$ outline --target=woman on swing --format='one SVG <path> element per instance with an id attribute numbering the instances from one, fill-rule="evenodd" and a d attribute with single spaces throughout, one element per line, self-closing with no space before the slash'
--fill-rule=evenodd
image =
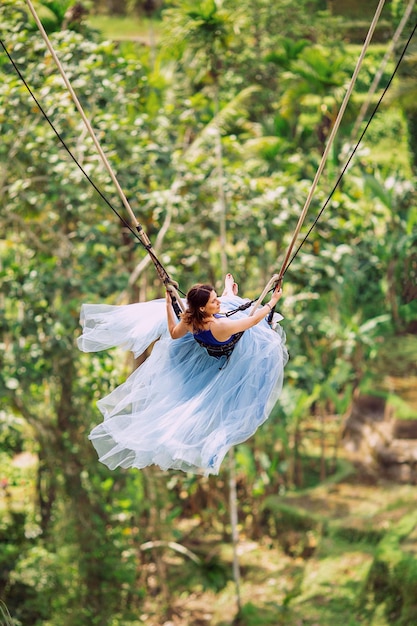
<path id="1" fill-rule="evenodd" d="M 119 306 L 84 304 L 81 313 L 82 335 L 78 340 L 80 349 L 87 352 L 97 351 L 116 346 L 130 349 L 137 358 L 153 345 L 151 355 L 118 387 L 97 403 L 105 421 L 93 428 L 89 436 L 102 462 L 112 469 L 120 466 L 141 468 L 155 463 L 165 470 L 174 469 L 205 475 L 218 473 L 224 456 L 231 447 L 248 439 L 268 417 L 282 389 L 284 367 L 288 359 L 284 334 L 278 323 L 274 331 L 265 319 L 282 296 L 281 289 L 274 290 L 270 302 L 249 315 L 247 310 L 237 312 L 231 318 L 223 315 L 246 302 L 237 295 L 238 289 L 231 274 L 226 274 L 223 295 L 219 298 L 211 285 L 195 285 L 188 291 L 185 311 L 178 320 L 175 315 L 169 292 L 164 299 Z"/>
<path id="2" fill-rule="evenodd" d="M 282 295 L 282 289 L 275 289 L 270 302 L 259 308 L 252 316 L 248 316 L 243 319 L 232 320 L 231 318 L 220 315 L 221 302 L 212 286 L 208 284 L 197 284 L 191 288 L 187 294 L 188 309 L 182 316 L 178 324 L 172 306 L 171 298 L 168 291 L 166 298 L 167 305 L 168 327 L 171 337 L 176 340 L 189 332 L 193 333 L 195 339 L 207 340 L 214 345 L 229 343 L 237 334 L 249 329 L 265 318 L 274 308 Z M 238 287 L 231 273 L 227 273 L 225 280 L 225 287 L 222 296 L 227 297 L 238 296 Z"/>

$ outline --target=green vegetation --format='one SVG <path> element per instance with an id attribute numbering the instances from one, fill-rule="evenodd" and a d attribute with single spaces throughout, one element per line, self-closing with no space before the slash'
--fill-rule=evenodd
<path id="1" fill-rule="evenodd" d="M 71 160 L 24 87 L 3 51 L 0 56 L 0 233 L 1 318 L 0 433 L 0 601 L 0 621 L 19 626 L 147 626 L 194 624 L 237 625 L 404 626 L 415 621 L 415 485 L 386 483 L 373 467 L 354 467 L 339 445 L 345 415 L 358 392 L 387 398 L 398 419 L 415 419 L 417 285 L 415 176 L 417 163 L 415 73 L 415 41 L 340 186 L 286 274 L 282 309 L 290 356 L 283 393 L 268 422 L 248 441 L 235 449 L 239 514 L 242 608 L 237 616 L 230 536 L 227 462 L 218 477 L 204 478 L 154 469 L 110 472 L 98 463 L 87 434 L 99 418 L 95 402 L 122 381 L 136 364 L 120 353 L 81 354 L 76 347 L 82 302 L 119 303 L 162 296 L 163 290 L 152 266 L 143 264 L 144 252 Z M 326 11 L 332 3 L 309 0 L 233 0 L 112 4 L 117 15 L 96 14 L 80 21 L 69 2 L 37 2 L 55 47 L 142 226 L 155 244 L 162 262 L 184 291 L 198 279 L 221 285 L 223 263 L 239 277 L 241 294 L 257 296 L 285 254 L 357 58 L 358 46 L 344 39 L 340 18 Z M 3 0 L 0 9 L 0 37 L 62 138 L 111 204 L 125 215 L 117 196 L 23 1 Z M 328 195 L 343 164 L 354 123 L 386 48 L 380 40 L 369 52 L 307 218 L 306 231 Z M 398 22 L 401 2 L 393 2 L 383 21 L 391 33 Z M 380 81 L 385 86 L 395 63 L 392 58 Z"/>
<path id="2" fill-rule="evenodd" d="M 139 43 L 150 45 L 153 37 L 158 36 L 160 28 L 159 23 L 143 17 L 122 17 L 100 15 L 88 17 L 87 22 L 88 26 L 95 30 L 99 31 L 103 38 L 120 41 L 127 40 L 141 42 Z"/>

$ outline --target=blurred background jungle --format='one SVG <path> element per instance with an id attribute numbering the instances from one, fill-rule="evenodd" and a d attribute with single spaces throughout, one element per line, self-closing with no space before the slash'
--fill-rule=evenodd
<path id="1" fill-rule="evenodd" d="M 139 362 L 120 350 L 85 355 L 77 350 L 82 302 L 129 303 L 164 296 L 164 288 L 145 252 L 91 183 L 129 220 L 105 168 L 24 0 L 2 0 L 0 7 L 0 282 L 1 324 L 0 431 L 0 624 L 7 626 L 410 626 L 417 623 L 417 200 L 417 36 L 412 34 L 417 17 L 414 0 L 386 1 L 299 237 L 303 238 L 324 205 L 324 211 L 287 270 L 280 307 L 290 355 L 282 394 L 268 421 L 224 462 L 219 475 L 206 478 L 157 468 L 110 471 L 98 461 L 87 434 L 101 419 L 95 402 L 123 381 Z M 294 231 L 378 4 L 377 0 L 38 0 L 33 4 L 132 207 L 165 267 L 184 292 L 200 279 L 221 287 L 225 267 L 237 277 L 241 294 L 255 299 L 281 262 Z M 43 115 L 42 109 L 84 171 L 78 168 Z M 356 154 L 331 193 L 353 147 Z M 236 496 L 237 523 L 233 522 L 231 494 Z"/>

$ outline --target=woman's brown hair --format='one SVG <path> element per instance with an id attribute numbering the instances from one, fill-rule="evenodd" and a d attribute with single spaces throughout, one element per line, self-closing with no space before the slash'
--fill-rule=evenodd
<path id="1" fill-rule="evenodd" d="M 188 292 L 186 297 L 187 299 L 187 309 L 181 316 L 182 320 L 189 326 L 191 326 L 194 332 L 204 329 L 204 322 L 207 316 L 205 312 L 201 311 L 201 307 L 205 306 L 210 298 L 210 294 L 214 291 L 214 287 L 209 284 L 195 284 Z"/>

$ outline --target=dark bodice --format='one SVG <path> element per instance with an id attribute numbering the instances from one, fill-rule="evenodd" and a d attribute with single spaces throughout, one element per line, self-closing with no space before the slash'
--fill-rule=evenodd
<path id="1" fill-rule="evenodd" d="M 219 341 L 215 338 L 210 330 L 203 330 L 193 334 L 194 339 L 207 350 L 208 354 L 217 358 L 224 356 L 229 357 L 232 352 L 235 345 L 243 333 L 238 333 L 233 335 L 224 342 Z M 218 314 L 215 314 L 215 317 L 222 317 Z"/>

